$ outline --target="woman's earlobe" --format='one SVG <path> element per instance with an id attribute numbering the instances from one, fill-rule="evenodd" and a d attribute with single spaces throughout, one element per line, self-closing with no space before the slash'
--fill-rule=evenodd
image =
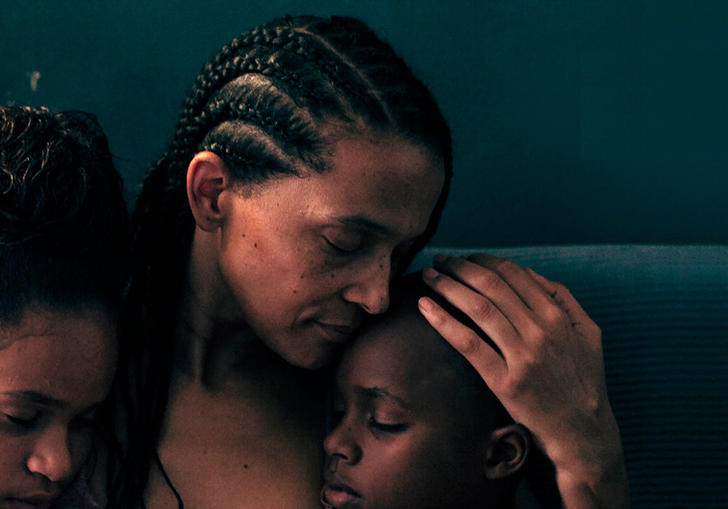
<path id="1" fill-rule="evenodd" d="M 485 473 L 487 478 L 493 480 L 504 478 L 515 473 L 523 467 L 527 458 L 531 445 L 530 433 L 524 426 L 514 423 L 494 430 L 491 434 L 486 447 L 485 462 Z"/>
<path id="2" fill-rule="evenodd" d="M 218 155 L 208 151 L 204 151 L 195 155 L 188 167 L 186 183 L 186 187 L 189 205 L 197 226 L 207 232 L 215 231 L 220 225 L 223 219 L 219 204 L 220 195 L 229 185 L 228 172 L 224 162 Z"/>

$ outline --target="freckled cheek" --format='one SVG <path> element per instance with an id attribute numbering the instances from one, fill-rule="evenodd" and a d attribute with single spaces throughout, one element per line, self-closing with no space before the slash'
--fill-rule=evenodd
<path id="1" fill-rule="evenodd" d="M 341 266 L 341 262 L 328 257 L 312 254 L 309 259 L 311 261 L 304 269 L 300 271 L 299 280 L 302 285 L 307 285 L 320 286 L 324 287 L 344 280 L 351 271 L 346 268 Z"/>
<path id="2" fill-rule="evenodd" d="M 310 275 L 303 275 L 291 289 L 291 295 L 301 298 L 307 296 L 312 299 L 326 297 L 338 291 L 342 285 L 340 283 L 336 272 L 328 271 L 327 272 Z"/>
<path id="3" fill-rule="evenodd" d="M 298 299 L 306 299 L 317 300 L 336 292 L 341 283 L 339 282 L 342 271 L 334 270 L 322 263 L 307 267 L 301 271 L 294 277 L 288 290 L 290 295 Z"/>

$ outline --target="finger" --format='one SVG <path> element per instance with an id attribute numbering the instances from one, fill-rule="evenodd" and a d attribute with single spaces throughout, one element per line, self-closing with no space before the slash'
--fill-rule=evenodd
<path id="1" fill-rule="evenodd" d="M 590 329 L 595 328 L 598 330 L 598 326 L 594 323 L 585 311 L 567 288 L 562 284 L 551 281 L 530 268 L 526 268 L 529 273 L 545 290 L 558 305 L 564 310 L 574 326 L 582 326 Z"/>
<path id="2" fill-rule="evenodd" d="M 538 284 L 529 273 L 513 261 L 483 253 L 479 253 L 468 256 L 468 260 L 473 263 L 492 270 L 501 276 L 513 289 L 522 301 L 532 310 L 538 314 L 542 313 L 552 303 L 541 285 Z"/>
<path id="3" fill-rule="evenodd" d="M 428 297 L 421 297 L 418 302 L 419 310 L 432 327 L 476 369 L 486 383 L 492 389 L 496 382 L 505 376 L 506 366 L 504 359 L 489 345 L 472 330 L 454 318 L 438 304 Z"/>
<path id="4" fill-rule="evenodd" d="M 436 267 L 481 294 L 494 303 L 519 332 L 523 336 L 533 332 L 535 319 L 534 312 L 513 285 L 512 281 L 504 279 L 500 274 L 490 268 L 460 257 L 450 257 L 436 262 Z M 542 287 L 520 268 L 517 269 L 531 280 L 529 284 L 534 288 L 528 290 L 532 293 L 541 293 L 544 300 L 548 298 Z M 523 287 L 526 285 L 519 283 L 515 285 Z"/>
<path id="5" fill-rule="evenodd" d="M 519 342 L 519 333 L 508 319 L 494 303 L 486 297 L 462 283 L 431 268 L 423 270 L 423 280 L 435 291 L 441 295 L 449 302 L 468 316 L 486 335 L 490 337 L 505 356 L 516 347 Z"/>

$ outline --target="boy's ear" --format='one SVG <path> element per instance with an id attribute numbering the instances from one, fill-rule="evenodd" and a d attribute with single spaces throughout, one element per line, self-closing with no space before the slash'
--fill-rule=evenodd
<path id="1" fill-rule="evenodd" d="M 229 175 L 225 163 L 218 155 L 208 151 L 204 151 L 195 155 L 188 167 L 186 182 L 186 187 L 189 204 L 196 223 L 203 231 L 210 232 L 214 231 L 221 225 L 223 217 L 219 205 L 220 194 L 229 186 Z"/>
<path id="2" fill-rule="evenodd" d="M 485 464 L 485 474 L 488 479 L 493 480 L 504 478 L 518 471 L 525 463 L 531 444 L 530 434 L 524 426 L 515 423 L 493 430 L 486 445 Z"/>

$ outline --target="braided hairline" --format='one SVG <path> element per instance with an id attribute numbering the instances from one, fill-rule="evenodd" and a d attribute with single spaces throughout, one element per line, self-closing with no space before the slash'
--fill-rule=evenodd
<path id="1" fill-rule="evenodd" d="M 179 163 L 192 157 L 193 153 L 201 149 L 200 145 L 208 128 L 216 125 L 221 120 L 227 118 L 241 119 L 258 126 L 274 139 L 286 142 L 291 146 L 304 164 L 321 172 L 325 167 L 322 158 L 315 155 L 321 143 L 317 138 L 310 138 L 318 129 L 311 129 L 308 139 L 303 132 L 295 133 L 287 122 L 279 122 L 275 117 L 278 109 L 273 106 L 270 110 L 273 114 L 267 114 L 258 107 L 264 98 L 244 97 L 232 102 L 211 98 L 199 113 L 187 125 L 181 120 L 170 152 L 163 158 L 172 163 L 167 168 L 167 182 L 169 187 L 175 187 L 182 178 Z M 327 99 L 332 99 L 343 110 L 338 113 L 350 123 L 356 116 L 350 103 L 344 101 L 344 95 L 335 93 L 337 88 L 344 88 L 342 83 L 330 84 L 328 80 L 321 81 L 329 87 L 328 93 L 305 86 L 298 82 L 296 74 L 286 72 L 278 66 L 274 51 L 265 55 L 253 53 L 242 57 L 236 54 L 221 74 L 231 74 L 230 65 L 242 69 L 241 76 L 256 74 L 264 76 L 272 81 L 269 90 L 276 90 L 281 96 L 296 104 L 295 100 L 274 83 L 278 80 L 289 86 L 294 86 L 303 97 L 307 96 L 320 105 Z M 252 162 L 249 158 L 234 155 L 234 147 L 228 147 L 218 155 L 231 163 Z M 322 58 L 310 58 L 320 56 L 320 51 L 315 50 L 306 55 L 294 52 L 313 64 L 318 71 L 322 72 Z M 306 50 L 305 38 L 289 37 L 287 42 L 296 41 L 302 50 Z M 308 108 L 298 107 L 307 114 L 308 119 L 304 120 L 304 125 L 315 126 Z M 330 60 L 325 60 L 330 64 L 325 75 L 337 70 L 335 66 Z M 264 56 L 268 57 L 267 67 L 260 64 Z M 218 76 L 213 82 L 222 82 L 222 78 Z M 255 169 L 255 163 L 250 169 Z"/>
<path id="2" fill-rule="evenodd" d="M 306 95 L 316 98 L 314 89 L 302 87 L 298 80 L 295 71 L 291 74 L 280 69 L 277 65 L 276 53 L 285 50 L 302 57 L 311 63 L 334 83 L 334 88 L 343 91 L 352 98 L 361 99 L 372 98 L 390 125 L 396 124 L 392 114 L 379 93 L 368 78 L 347 57 L 337 50 L 322 37 L 304 28 L 291 27 L 291 18 L 285 18 L 278 21 L 284 24 L 273 27 L 260 27 L 234 40 L 223 48 L 214 59 L 214 64 L 207 64 L 197 79 L 193 94 L 185 103 L 185 110 L 178 124 L 178 131 L 199 121 L 199 113 L 204 103 L 229 76 L 250 73 L 258 73 L 277 78 Z M 342 63 L 362 84 L 363 89 L 358 89 L 346 80 L 337 79 L 339 72 L 337 61 Z M 355 109 L 350 101 L 344 101 L 344 94 L 336 94 L 347 120 L 352 121 L 361 116 L 354 113 Z M 268 57 L 268 67 L 261 65 L 261 56 L 255 52 L 249 52 L 255 48 L 261 48 Z M 319 48 L 323 48 L 327 51 L 323 54 Z M 371 103 L 364 105 L 371 107 Z"/>
<path id="3" fill-rule="evenodd" d="M 177 131 L 170 151 L 167 155 L 167 159 L 176 160 L 188 159 L 198 147 L 205 131 L 226 114 L 231 114 L 236 118 L 242 117 L 278 134 L 284 139 L 299 143 L 304 141 L 301 136 L 296 134 L 281 123 L 274 120 L 252 104 L 244 105 L 242 100 L 237 101 L 236 107 L 226 104 L 210 104 L 211 99 L 199 111 L 195 111 L 199 106 L 187 107 L 183 116 L 178 124 Z M 255 74 L 265 76 L 273 81 L 279 81 L 296 88 L 300 95 L 307 96 L 320 103 L 324 98 L 338 98 L 338 104 L 342 106 L 339 96 L 332 94 L 316 94 L 314 90 L 299 83 L 295 74 L 290 74 L 281 69 L 272 58 L 276 53 L 265 54 L 250 53 L 242 57 L 236 54 L 219 73 L 207 82 L 209 88 L 196 94 L 196 99 L 209 96 L 215 91 L 214 87 L 224 81 L 225 77 L 231 74 L 241 76 Z M 206 113 L 219 109 L 218 114 L 208 118 Z M 267 67 L 261 64 L 261 59 L 268 57 Z M 291 102 L 295 104 L 295 100 L 288 95 L 283 93 Z M 170 179 L 175 180 L 175 175 L 169 175 Z M 236 72 L 231 70 L 230 66 L 237 68 Z M 280 87 L 274 88 L 282 94 Z M 225 106 L 222 110 L 219 106 Z"/>
<path id="4" fill-rule="evenodd" d="M 365 90 L 372 96 L 373 96 L 387 119 L 388 123 L 393 126 L 397 124 L 388 106 L 383 100 L 378 90 L 365 74 L 348 58 L 334 47 L 327 41 L 319 35 L 309 31 L 308 28 L 299 28 L 295 30 L 299 33 L 307 35 L 324 47 L 332 54 L 338 58 L 345 66 L 347 66 L 363 85 Z M 352 93 L 356 91 L 345 82 L 338 82 L 339 85 L 343 85 L 343 88 L 349 88 Z M 337 73 L 329 73 L 329 76 L 333 79 Z"/>
<path id="5" fill-rule="evenodd" d="M 352 37 L 346 20 L 326 20 L 310 17 L 293 18 L 289 17 L 273 21 L 276 25 L 266 25 L 255 28 L 223 47 L 210 63 L 205 65 L 191 94 L 187 99 L 169 150 L 157 164 L 166 175 L 168 189 L 179 183 L 182 164 L 190 159 L 199 146 L 207 129 L 215 125 L 200 113 L 216 90 L 232 75 L 259 74 L 285 85 L 288 90 L 295 89 L 297 98 L 310 97 L 314 102 L 309 108 L 299 104 L 302 110 L 310 112 L 311 108 L 322 107 L 321 101 L 326 95 L 321 90 L 321 83 L 329 83 L 342 93 L 328 95 L 345 110 L 339 112 L 345 122 L 357 124 L 356 120 L 374 121 L 372 109 L 380 110 L 392 128 L 401 129 L 405 127 L 394 122 L 394 113 L 387 105 L 382 90 L 375 86 L 370 73 L 379 66 L 384 66 L 386 72 L 378 77 L 394 84 L 392 101 L 398 97 L 402 83 L 417 84 L 406 65 L 394 52 L 364 25 L 355 23 L 352 28 L 358 37 Z M 289 72 L 279 66 L 279 54 L 296 55 L 311 63 L 319 73 L 330 78 L 310 87 L 303 86 L 297 71 Z M 377 54 L 388 55 L 387 64 L 372 60 L 367 73 L 354 61 L 371 60 L 370 55 L 356 45 L 360 40 L 366 48 L 375 48 Z M 254 109 L 246 113 L 247 121 L 259 124 L 275 135 L 280 126 L 268 125 L 260 112 Z M 362 85 L 363 90 L 353 86 L 348 79 L 340 79 L 335 61 L 341 62 L 341 66 Z M 370 112 L 365 119 L 353 113 L 352 99 L 366 100 L 357 109 Z M 432 96 L 415 87 L 418 96 L 424 97 L 426 104 Z M 410 111 L 416 105 L 396 103 L 398 108 Z M 319 35 L 315 31 L 331 33 Z M 351 59 L 358 54 L 361 58 Z"/>
<path id="6" fill-rule="evenodd" d="M 260 26 L 231 41 L 228 45 L 224 46 L 211 62 L 206 63 L 196 79 L 191 96 L 187 98 L 184 104 L 184 112 L 180 121 L 187 120 L 187 116 L 194 116 L 211 94 L 217 89 L 219 84 L 227 77 L 221 71 L 222 66 L 231 58 L 239 57 L 243 50 L 262 46 L 273 50 L 283 48 L 293 36 L 292 32 L 288 34 L 265 26 Z M 270 33 L 275 30 L 275 34 Z"/>

